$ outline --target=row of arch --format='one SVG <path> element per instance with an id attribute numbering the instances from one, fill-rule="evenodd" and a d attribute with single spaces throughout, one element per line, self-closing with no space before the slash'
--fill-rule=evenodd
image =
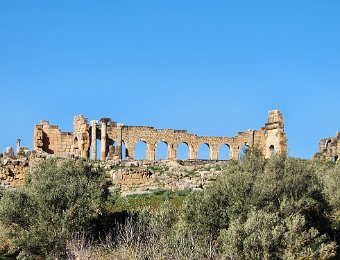
<path id="1" fill-rule="evenodd" d="M 145 160 L 147 157 L 147 143 L 144 141 L 140 141 L 134 144 L 134 159 L 139 160 Z M 159 142 L 155 148 L 155 159 L 158 160 L 169 159 L 168 151 L 169 151 L 167 142 Z M 198 159 L 203 160 L 211 160 L 211 149 L 209 144 L 204 143 L 199 145 L 198 152 Z M 181 142 L 177 147 L 177 159 L 181 160 L 185 160 L 189 159 L 189 146 L 186 142 Z M 220 144 L 218 151 L 218 160 L 227 160 L 231 158 L 231 153 L 230 148 L 228 144 Z M 249 148 L 245 143 L 239 150 L 239 157 L 243 157 Z M 122 152 L 123 150 L 124 152 L 126 148 L 123 142 Z M 123 151 L 123 160 L 126 157 Z"/>

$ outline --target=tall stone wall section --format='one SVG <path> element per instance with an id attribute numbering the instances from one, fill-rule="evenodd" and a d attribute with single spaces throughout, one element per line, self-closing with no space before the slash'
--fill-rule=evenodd
<path id="1" fill-rule="evenodd" d="M 101 124 L 97 121 L 91 121 L 91 127 L 88 123 L 88 120 L 81 115 L 74 118 L 74 132 L 61 132 L 58 127 L 49 125 L 48 121 L 43 121 L 34 128 L 34 149 L 40 150 L 58 156 L 64 157 L 77 156 L 89 159 L 90 149 L 92 149 L 91 158 L 96 160 L 97 154 L 97 140 L 100 139 L 100 160 L 113 159 L 121 159 L 126 156 L 127 159 L 135 159 L 135 147 L 137 143 L 141 141 L 146 144 L 146 159 L 151 161 L 156 160 L 156 148 L 159 143 L 163 142 L 167 144 L 168 150 L 168 159 L 178 159 L 177 153 L 179 145 L 185 143 L 188 147 L 188 159 L 193 160 L 198 159 L 198 153 L 200 145 L 205 144 L 209 147 L 210 153 L 209 160 L 217 160 L 221 158 L 219 153 L 221 145 L 227 145 L 230 150 L 230 159 L 238 159 L 240 151 L 243 145 L 260 148 L 267 159 L 275 152 L 287 152 L 287 142 L 284 130 L 284 123 L 282 113 L 277 110 L 269 111 L 268 120 L 264 127 L 258 130 L 249 130 L 245 132 L 239 132 L 235 137 L 224 137 L 202 136 L 189 133 L 185 130 L 161 129 L 145 126 L 125 126 L 112 121 L 109 117 L 100 119 Z"/>
<path id="2" fill-rule="evenodd" d="M 68 157 L 73 155 L 82 157 L 89 158 L 90 141 L 89 132 L 89 127 L 87 121 L 88 120 L 81 115 L 75 117 L 73 122 L 74 132 L 62 132 L 58 126 L 50 125 L 48 121 L 44 120 L 40 122 L 40 124 L 35 126 L 34 130 L 33 145 L 33 150 L 41 151 L 50 154 L 52 154 L 58 157 Z"/>

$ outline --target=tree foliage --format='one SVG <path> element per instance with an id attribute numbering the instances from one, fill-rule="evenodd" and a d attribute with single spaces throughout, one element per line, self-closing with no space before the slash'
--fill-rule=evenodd
<path id="1" fill-rule="evenodd" d="M 103 212 L 103 203 L 106 199 L 108 192 L 108 182 L 103 172 L 91 169 L 85 162 L 79 161 L 59 161 L 55 159 L 51 159 L 44 162 L 40 165 L 31 173 L 27 177 L 24 186 L 13 190 L 9 190 L 4 193 L 0 203 L 0 224 L 6 232 L 5 236 L 18 248 L 22 255 L 59 256 L 59 254 L 65 252 L 66 241 L 71 237 L 74 232 L 82 231 L 92 235 L 94 231 L 94 222 Z"/>
<path id="2" fill-rule="evenodd" d="M 283 155 L 277 155 L 267 161 L 260 156 L 250 154 L 243 160 L 230 164 L 222 178 L 211 186 L 207 191 L 201 194 L 193 194 L 185 204 L 182 214 L 183 225 L 200 235 L 212 234 L 217 235 L 221 246 L 222 254 L 228 259 L 272 259 L 319 258 L 328 259 L 335 255 L 336 243 L 332 241 L 333 234 L 329 216 L 332 211 L 327 199 L 324 195 L 322 183 L 318 179 L 315 169 L 306 161 L 287 157 Z M 334 195 L 335 186 L 329 186 L 329 193 Z"/>

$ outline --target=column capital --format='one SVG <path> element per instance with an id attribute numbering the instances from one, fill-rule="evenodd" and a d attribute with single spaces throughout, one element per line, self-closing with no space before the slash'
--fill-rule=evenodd
<path id="1" fill-rule="evenodd" d="M 111 118 L 101 118 L 100 121 L 104 124 L 109 123 L 107 122 L 111 121 Z"/>
<path id="2" fill-rule="evenodd" d="M 98 124 L 98 120 L 91 120 L 90 123 L 91 125 L 95 125 Z"/>

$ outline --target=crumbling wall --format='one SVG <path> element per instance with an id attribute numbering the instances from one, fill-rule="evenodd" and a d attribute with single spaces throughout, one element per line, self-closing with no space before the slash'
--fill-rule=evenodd
<path id="1" fill-rule="evenodd" d="M 223 137 L 201 136 L 189 133 L 185 130 L 161 129 L 145 126 L 126 126 L 112 122 L 110 118 L 101 118 L 101 125 L 98 125 L 98 121 L 91 121 L 91 129 L 86 118 L 82 115 L 74 117 L 74 132 L 65 133 L 61 132 L 57 126 L 50 126 L 46 120 L 35 127 L 34 134 L 34 149 L 40 150 L 54 155 L 65 157 L 72 155 L 89 158 L 89 152 L 92 147 L 92 159 L 96 159 L 97 147 L 96 140 L 100 138 L 100 156 L 101 160 L 110 159 L 122 159 L 124 153 L 127 159 L 135 159 L 135 147 L 137 143 L 141 141 L 146 143 L 146 160 L 156 160 L 156 147 L 161 142 L 167 143 L 168 149 L 168 159 L 178 159 L 177 151 L 180 144 L 185 143 L 188 147 L 188 159 L 194 160 L 198 158 L 198 153 L 200 145 L 205 144 L 209 147 L 211 160 L 217 160 L 221 158 L 219 153 L 221 145 L 227 145 L 230 150 L 230 159 L 238 159 L 240 151 L 243 145 L 250 147 L 255 146 L 261 150 L 267 159 L 275 152 L 287 152 L 287 142 L 284 130 L 283 116 L 279 110 L 269 111 L 268 120 L 264 127 L 259 130 L 249 130 L 245 132 L 239 132 L 235 137 Z M 124 143 L 125 147 L 124 152 L 122 149 Z"/>
<path id="2" fill-rule="evenodd" d="M 340 132 L 337 132 L 336 135 L 337 136 L 325 138 L 320 140 L 319 145 L 319 150 L 313 157 L 314 159 L 323 158 L 329 159 L 337 162 L 340 155 Z"/>
<path id="3" fill-rule="evenodd" d="M 89 158 L 90 139 L 89 134 L 89 126 L 86 118 L 81 115 L 75 117 L 73 124 L 74 128 L 74 132 L 62 132 L 58 126 L 50 125 L 48 121 L 44 120 L 40 122 L 40 124 L 35 126 L 34 130 L 33 145 L 33 149 L 39 151 L 45 152 L 60 157 L 81 156 L 79 157 Z"/>

